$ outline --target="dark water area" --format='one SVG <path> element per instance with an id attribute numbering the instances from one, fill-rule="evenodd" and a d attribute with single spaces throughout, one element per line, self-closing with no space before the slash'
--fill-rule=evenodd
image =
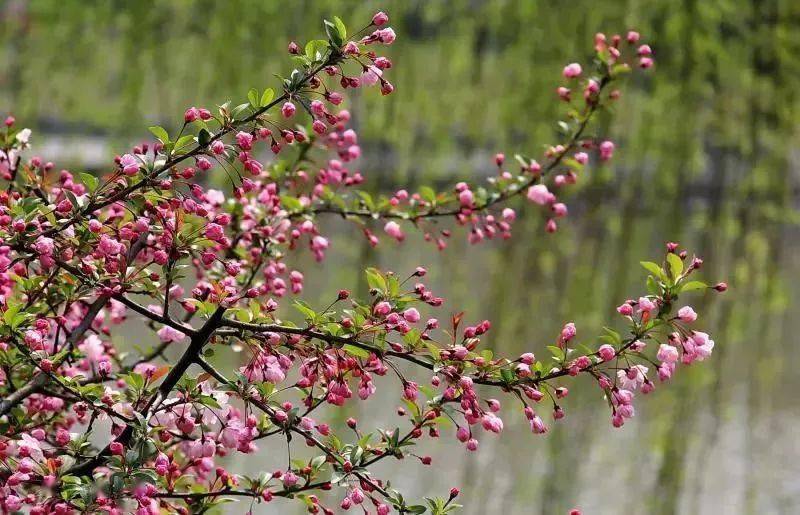
<path id="1" fill-rule="evenodd" d="M 316 282 L 330 291 L 344 284 L 357 284 L 352 263 L 389 267 L 399 272 L 420 263 L 429 266 L 433 285 L 447 299 L 446 310 L 466 309 L 468 319 L 490 318 L 494 325 L 487 343 L 496 354 L 515 355 L 528 350 L 543 355 L 565 321 L 575 321 L 581 341 L 594 346 L 603 325 L 615 325 L 614 307 L 627 298 L 640 295 L 646 274 L 637 261 L 660 255 L 664 241 L 678 241 L 705 259 L 701 277 L 710 281 L 726 279 L 732 288 L 724 295 L 710 294 L 686 300 L 701 314 L 696 326 L 711 333 L 717 344 L 711 360 L 680 369 L 674 378 L 637 403 L 637 417 L 621 429 L 613 429 L 600 391 L 590 381 L 576 381 L 564 406 L 569 416 L 544 437 L 532 435 L 521 416 L 511 417 L 501 438 L 483 437 L 480 452 L 468 455 L 451 437 L 441 439 L 450 443 L 422 446 L 444 470 L 422 469 L 414 462 L 390 469 L 403 485 L 420 494 L 462 486 L 467 513 L 564 513 L 574 505 L 590 513 L 796 513 L 800 446 L 792 428 L 800 415 L 800 402 L 794 394 L 798 387 L 795 327 L 799 311 L 794 298 L 799 291 L 798 227 L 779 223 L 744 229 L 736 206 L 717 207 L 718 216 L 709 200 L 698 199 L 667 219 L 660 213 L 613 198 L 577 198 L 581 213 L 575 212 L 556 235 L 545 235 L 536 216 L 523 217 L 512 241 L 465 252 L 468 244 L 456 242 L 442 254 L 413 245 L 373 253 L 365 249 L 334 247 L 333 269 L 349 271 L 330 274 L 331 262 L 313 274 L 308 290 Z M 362 417 L 382 414 L 390 424 L 392 416 L 383 399 L 366 403 Z"/>

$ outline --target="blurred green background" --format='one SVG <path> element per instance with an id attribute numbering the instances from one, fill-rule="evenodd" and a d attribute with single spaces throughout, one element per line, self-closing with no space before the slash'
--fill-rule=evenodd
<path id="1" fill-rule="evenodd" d="M 800 413 L 797 328 L 800 263 L 798 140 L 800 97 L 800 3 L 795 0 L 485 1 L 133 1 L 7 0 L 0 4 L 0 105 L 35 130 L 34 149 L 60 166 L 102 171 L 113 155 L 147 136 L 146 125 L 176 126 L 186 106 L 244 99 L 248 88 L 275 85 L 274 73 L 287 72 L 286 42 L 321 36 L 321 18 L 339 14 L 352 28 L 366 24 L 376 9 L 387 10 L 399 38 L 388 51 L 396 66 L 389 73 L 397 92 L 384 99 L 373 89 L 348 100 L 365 154 L 360 165 L 375 190 L 434 181 L 441 184 L 490 172 L 494 152 L 538 154 L 554 137 L 559 108 L 553 91 L 564 63 L 589 57 L 594 33 L 638 29 L 656 53 L 655 71 L 627 85 L 614 117 L 601 122 L 620 147 L 611 166 L 591 170 L 568 198 L 571 214 L 556 235 L 545 235 L 538 216 L 521 217 L 511 243 L 485 245 L 465 255 L 467 244 L 459 237 L 441 254 L 416 238 L 401 248 L 372 252 L 350 228 L 331 222 L 329 231 L 341 233 L 324 267 L 312 265 L 306 298 L 320 303 L 339 287 L 364 288 L 357 270 L 371 264 L 402 271 L 421 263 L 430 267 L 432 284 L 448 299 L 447 310 L 466 309 L 468 320 L 492 319 L 490 345 L 499 352 L 543 351 L 566 320 L 575 320 L 584 343 L 613 317 L 616 304 L 643 291 L 644 274 L 637 261 L 659 257 L 665 241 L 679 241 L 705 258 L 704 278 L 730 282 L 730 292 L 692 302 L 717 343 L 712 361 L 680 370 L 675 379 L 639 404 L 636 419 L 614 431 L 599 391 L 587 381 L 575 385 L 565 407 L 569 416 L 545 437 L 531 436 L 522 417 L 508 413 L 503 438 L 484 437 L 480 453 L 467 456 L 451 437 L 423 447 L 434 455 L 434 468 L 421 468 L 414 459 L 382 469 L 413 495 L 445 494 L 451 486 L 461 486 L 467 514 L 553 514 L 579 505 L 586 514 L 800 513 Z M 383 396 L 360 407 L 361 415 L 391 425 L 395 388 L 386 385 Z M 267 466 L 250 458 L 243 466 L 254 471 Z M 262 513 L 284 513 L 285 505 L 272 505 Z"/>

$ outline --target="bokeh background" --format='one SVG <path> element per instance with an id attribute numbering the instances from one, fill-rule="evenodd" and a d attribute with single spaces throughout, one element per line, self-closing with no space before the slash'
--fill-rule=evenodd
<path id="1" fill-rule="evenodd" d="M 563 64 L 590 56 L 593 34 L 637 28 L 656 51 L 655 72 L 629 83 L 613 119 L 602 120 L 603 129 L 620 144 L 613 165 L 589 171 L 569 197 L 571 214 L 556 235 L 544 234 L 539 216 L 522 216 L 511 242 L 487 244 L 468 253 L 462 237 L 441 254 L 414 237 L 402 248 L 385 245 L 375 253 L 351 229 L 331 221 L 328 230 L 341 236 L 324 265 L 312 265 L 305 300 L 321 303 L 340 287 L 366 291 L 358 269 L 375 265 L 401 271 L 423 263 L 430 268 L 432 284 L 448 299 L 447 310 L 466 309 L 468 320 L 492 319 L 494 326 L 486 343 L 498 352 L 544 351 L 565 321 L 574 320 L 585 343 L 614 317 L 613 306 L 643 290 L 644 274 L 637 261 L 660 256 L 665 241 L 679 241 L 705 258 L 703 274 L 710 281 L 726 279 L 732 288 L 726 295 L 701 297 L 694 304 L 718 344 L 709 363 L 680 370 L 670 387 L 658 388 L 623 429 L 613 430 L 599 390 L 587 381 L 574 387 L 565 407 L 569 416 L 545 437 L 531 435 L 522 417 L 508 415 L 503 438 L 483 437 L 480 453 L 468 455 L 449 437 L 422 447 L 433 455 L 435 467 L 423 468 L 414 459 L 389 464 L 382 470 L 413 496 L 445 493 L 459 485 L 467 514 L 554 514 L 579 505 L 586 514 L 800 513 L 800 365 L 799 318 L 800 262 L 798 137 L 800 98 L 800 2 L 791 0 L 347 1 L 152 1 L 4 0 L 0 5 L 0 106 L 35 130 L 34 149 L 63 167 L 103 172 L 113 155 L 148 136 L 145 127 L 157 123 L 173 129 L 188 105 L 213 105 L 276 82 L 272 74 L 287 71 L 286 41 L 321 36 L 321 18 L 337 14 L 353 27 L 366 23 L 376 9 L 386 10 L 400 38 L 388 51 L 395 64 L 390 74 L 397 91 L 387 99 L 370 90 L 349 100 L 365 154 L 360 165 L 375 191 L 433 182 L 443 186 L 465 176 L 475 180 L 492 171 L 491 157 L 496 151 L 536 153 L 554 139 L 559 107 L 553 92 Z M 387 386 L 379 397 L 356 408 L 361 418 L 392 425 L 396 388 Z M 269 450 L 236 465 L 252 471 L 270 467 L 284 450 Z M 293 513 L 291 504 L 272 504 L 257 513 Z M 242 514 L 248 507 L 240 504 L 229 512 Z"/>

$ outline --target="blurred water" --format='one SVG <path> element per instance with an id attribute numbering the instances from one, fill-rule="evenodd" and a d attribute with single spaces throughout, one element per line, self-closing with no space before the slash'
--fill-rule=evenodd
<path id="1" fill-rule="evenodd" d="M 800 402 L 794 394 L 800 382 L 794 372 L 798 362 L 793 322 L 800 313 L 793 299 L 799 290 L 798 228 L 776 224 L 749 231 L 732 229 L 740 220 L 725 214 L 710 220 L 714 206 L 700 199 L 682 211 L 682 221 L 675 230 L 666 229 L 663 215 L 613 198 L 593 199 L 579 197 L 573 204 L 573 215 L 556 235 L 545 235 L 536 216 L 521 220 L 512 242 L 471 249 L 455 241 L 451 248 L 440 254 L 413 240 L 402 248 L 385 247 L 377 253 L 353 244 L 335 244 L 328 262 L 311 272 L 306 291 L 326 291 L 319 303 L 338 288 L 358 286 L 357 266 L 378 265 L 402 273 L 421 263 L 429 267 L 432 286 L 448 300 L 443 314 L 466 308 L 468 321 L 489 317 L 494 325 L 486 344 L 498 353 L 515 355 L 527 349 L 543 354 L 565 321 L 575 320 L 581 341 L 594 346 L 601 326 L 614 322 L 613 307 L 643 291 L 644 273 L 637 261 L 659 256 L 664 241 L 679 241 L 706 259 L 701 275 L 710 281 L 726 278 L 732 288 L 724 295 L 710 295 L 690 301 L 700 314 L 697 327 L 709 330 L 717 344 L 712 360 L 679 370 L 672 381 L 638 403 L 636 418 L 621 429 L 613 429 L 601 393 L 591 381 L 577 380 L 564 406 L 569 415 L 544 436 L 534 436 L 506 399 L 506 429 L 501 437 L 484 436 L 478 453 L 468 455 L 449 432 L 438 442 L 423 444 L 420 453 L 434 456 L 434 467 L 423 467 L 413 457 L 378 469 L 411 495 L 444 495 L 453 486 L 461 487 L 466 514 L 564 513 L 577 505 L 587 513 L 727 513 L 796 513 L 800 506 L 800 445 L 793 428 L 800 418 Z M 391 427 L 399 422 L 392 413 L 399 400 L 399 387 L 388 377 L 381 381 L 378 397 L 358 408 L 366 426 Z M 273 456 L 264 463 L 243 457 L 237 464 L 254 471 L 286 458 Z M 331 230 L 344 231 L 340 242 L 356 236 L 335 222 Z M 276 505 L 263 513 L 282 513 L 285 507 Z M 718 211 L 736 211 L 732 204 Z"/>
<path id="2" fill-rule="evenodd" d="M 422 467 L 415 459 L 382 463 L 376 474 L 389 477 L 411 497 L 445 494 L 457 485 L 467 514 L 558 514 L 578 505 L 587 514 L 787 514 L 800 513 L 800 440 L 793 433 L 800 419 L 798 326 L 800 281 L 800 169 L 796 152 L 800 106 L 800 3 L 775 0 L 691 0 L 535 2 L 520 1 L 392 2 L 310 1 L 293 3 L 247 2 L 95 3 L 13 0 L 0 5 L 0 65 L 0 102 L 10 105 L 25 123 L 49 131 L 48 138 L 35 133 L 34 143 L 56 142 L 38 150 L 61 166 L 93 169 L 145 133 L 143 126 L 178 119 L 186 105 L 207 105 L 238 97 L 286 68 L 282 53 L 287 39 L 318 33 L 320 17 L 336 14 L 365 21 L 376 8 L 388 9 L 400 37 L 390 50 L 396 93 L 388 98 L 357 94 L 350 105 L 366 151 L 361 166 L 373 187 L 384 190 L 432 180 L 448 185 L 455 177 L 479 179 L 494 150 L 535 152 L 552 138 L 558 108 L 550 95 L 565 60 L 585 56 L 594 31 L 637 27 L 657 51 L 653 77 L 630 84 L 613 122 L 603 119 L 600 128 L 619 142 L 618 158 L 607 168 L 591 171 L 568 198 L 571 214 L 556 235 L 545 235 L 532 207 L 524 209 L 512 241 L 470 249 L 460 236 L 441 254 L 414 237 L 403 246 L 370 250 L 357 231 L 335 220 L 327 226 L 334 244 L 324 265 L 307 261 L 306 301 L 322 306 L 340 287 L 366 292 L 359 270 L 369 265 L 405 272 L 420 264 L 429 267 L 430 285 L 448 300 L 440 314 L 466 310 L 468 320 L 492 319 L 493 328 L 484 343 L 498 353 L 544 352 L 566 320 L 576 321 L 581 341 L 592 346 L 601 327 L 614 322 L 614 306 L 642 292 L 645 276 L 638 261 L 660 257 L 665 241 L 677 241 L 706 259 L 702 275 L 709 281 L 728 280 L 730 291 L 691 300 L 716 345 L 712 360 L 679 371 L 672 381 L 638 403 L 636 418 L 618 430 L 611 427 L 607 408 L 594 384 L 578 379 L 564 405 L 568 416 L 545 436 L 534 436 L 506 401 L 506 429 L 501 437 L 484 436 L 479 453 L 468 455 L 449 433 L 420 449 L 434 457 L 434 467 Z M 353 407 L 365 425 L 393 427 L 400 388 L 387 376 L 374 399 Z M 277 440 L 256 456 L 235 457 L 234 469 L 253 472 L 285 466 L 285 444 Z M 256 513 L 292 513 L 297 507 L 278 499 Z M 132 328 L 125 340 L 146 344 Z M 244 513 L 241 502 L 227 511 Z"/>

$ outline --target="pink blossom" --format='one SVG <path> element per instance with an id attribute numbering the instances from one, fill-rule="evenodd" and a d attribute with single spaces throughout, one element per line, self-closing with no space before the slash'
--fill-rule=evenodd
<path id="1" fill-rule="evenodd" d="M 574 323 L 570 322 L 565 324 L 561 332 L 561 337 L 562 341 L 566 342 L 570 340 L 575 337 L 576 333 L 576 328 Z"/>
<path id="2" fill-rule="evenodd" d="M 35 350 L 40 350 L 44 347 L 42 347 L 43 338 L 42 334 L 38 331 L 30 329 L 24 333 L 24 339 L 25 343 L 30 349 Z"/>
<path id="3" fill-rule="evenodd" d="M 113 238 L 106 235 L 102 235 L 98 244 L 97 249 L 99 253 L 106 257 L 113 257 L 121 253 L 126 248 L 122 244 Z"/>
<path id="4" fill-rule="evenodd" d="M 674 346 L 667 344 L 661 344 L 658 351 L 657 355 L 657 359 L 663 362 L 672 363 L 676 362 L 679 357 L 678 350 Z"/>
<path id="5" fill-rule="evenodd" d="M 403 232 L 398 223 L 393 221 L 388 221 L 384 227 L 384 231 L 386 234 L 400 242 L 404 240 L 405 236 Z"/>
<path id="6" fill-rule="evenodd" d="M 241 149 L 246 151 L 252 149 L 252 145 L 254 138 L 252 134 L 248 132 L 240 131 L 235 135 L 235 137 L 237 144 Z M 224 150 L 224 144 L 223 147 Z"/>
<path id="7" fill-rule="evenodd" d="M 663 381 L 670 379 L 675 369 L 675 363 L 664 362 L 658 367 L 657 372 L 660 380 Z"/>
<path id="8" fill-rule="evenodd" d="M 131 154 L 124 154 L 120 160 L 120 164 L 122 168 L 124 174 L 130 176 L 135 175 L 138 173 L 140 166 L 140 161 L 136 157 Z"/>
<path id="9" fill-rule="evenodd" d="M 381 70 L 375 66 L 369 66 L 362 74 L 360 77 L 360 81 L 362 85 L 367 86 L 372 86 L 378 83 L 383 74 L 382 70 Z"/>
<path id="10" fill-rule="evenodd" d="M 328 240 L 321 236 L 314 236 L 311 241 L 311 245 L 312 249 L 317 250 L 324 250 L 328 248 L 329 244 Z"/>
<path id="11" fill-rule="evenodd" d="M 183 340 L 186 336 L 184 333 L 170 326 L 163 326 L 157 333 L 160 340 L 165 343 L 177 342 Z"/>
<path id="12" fill-rule="evenodd" d="M 598 354 L 603 361 L 609 361 L 613 359 L 616 355 L 616 351 L 612 346 L 608 344 L 603 344 L 598 350 Z"/>
<path id="13" fill-rule="evenodd" d="M 607 140 L 601 143 L 599 147 L 600 151 L 600 158 L 602 161 L 606 161 L 610 160 L 613 156 L 614 151 L 615 147 L 614 142 Z"/>
<path id="14" fill-rule="evenodd" d="M 472 192 L 468 189 L 464 189 L 464 190 L 460 192 L 458 196 L 461 206 L 466 207 L 472 207 L 474 197 Z"/>
<path id="15" fill-rule="evenodd" d="M 190 107 L 185 111 L 184 116 L 184 120 L 187 124 L 195 121 L 200 118 L 200 113 L 196 107 Z"/>
<path id="16" fill-rule="evenodd" d="M 379 11 L 373 16 L 372 20 L 372 24 L 377 26 L 381 26 L 387 23 L 389 19 L 388 15 L 384 12 L 383 11 Z"/>
<path id="17" fill-rule="evenodd" d="M 501 419 L 492 413 L 486 413 L 482 418 L 482 426 L 486 431 L 490 431 L 498 434 L 502 431 L 503 427 L 503 423 Z"/>
<path id="18" fill-rule="evenodd" d="M 299 480 L 298 476 L 291 471 L 290 471 L 283 475 L 282 482 L 286 488 L 291 488 L 296 485 Z"/>
<path id="19" fill-rule="evenodd" d="M 383 317 L 387 315 L 391 312 L 391 305 L 385 301 L 380 302 L 374 307 L 373 312 L 376 316 Z"/>
<path id="20" fill-rule="evenodd" d="M 624 303 L 616 308 L 618 312 L 619 313 L 624 316 L 631 316 L 633 313 L 633 308 L 630 304 L 626 303 Z"/>
<path id="21" fill-rule="evenodd" d="M 549 192 L 548 187 L 542 184 L 537 184 L 529 188 L 527 194 L 527 198 L 533 202 L 540 205 L 544 205 L 552 202 L 554 198 L 553 194 Z"/>
<path id="22" fill-rule="evenodd" d="M 645 312 L 649 313 L 654 311 L 657 309 L 657 305 L 647 297 L 640 297 L 638 300 L 638 307 L 640 314 Z"/>
<path id="23" fill-rule="evenodd" d="M 295 106 L 292 102 L 286 101 L 281 108 L 281 112 L 284 118 L 291 118 L 295 114 L 296 110 Z"/>
<path id="24" fill-rule="evenodd" d="M 406 321 L 410 323 L 415 323 L 419 321 L 421 317 L 417 309 L 413 308 L 409 308 L 403 312 L 403 316 Z"/>
<path id="25" fill-rule="evenodd" d="M 580 76 L 582 72 L 582 68 L 580 64 L 576 63 L 571 63 L 564 68 L 562 73 L 564 77 L 568 79 L 572 79 Z"/>
<path id="26" fill-rule="evenodd" d="M 39 236 L 35 242 L 33 247 L 39 255 L 49 256 L 53 254 L 55 248 L 54 239 L 43 236 Z"/>
<path id="27" fill-rule="evenodd" d="M 677 315 L 680 320 L 686 323 L 694 322 L 697 318 L 697 314 L 692 308 L 688 306 L 683 306 L 685 307 L 680 308 Z"/>
<path id="28" fill-rule="evenodd" d="M 542 434 L 547 433 L 548 429 L 543 420 L 538 415 L 534 415 L 529 421 L 531 431 L 535 434 Z"/>
<path id="29" fill-rule="evenodd" d="M 644 382 L 648 368 L 642 365 L 634 365 L 626 370 L 619 370 L 617 373 L 617 377 L 622 387 L 628 390 L 635 390 L 641 386 Z"/>
<path id="30" fill-rule="evenodd" d="M 377 31 L 377 36 L 381 43 L 388 45 L 392 44 L 396 40 L 396 35 L 393 29 L 388 28 Z"/>
<path id="31" fill-rule="evenodd" d="M 711 355 L 714 347 L 714 341 L 710 339 L 708 334 L 700 331 L 693 331 L 691 339 L 694 343 L 694 356 L 697 361 L 702 361 Z"/>
<path id="32" fill-rule="evenodd" d="M 211 145 L 211 149 L 214 154 L 216 155 L 220 155 L 224 153 L 225 151 L 225 144 L 220 140 L 215 140 Z"/>
<path id="33" fill-rule="evenodd" d="M 204 233 L 205 237 L 213 241 L 219 242 L 223 240 L 225 236 L 223 227 L 215 223 L 210 223 L 205 226 Z"/>

